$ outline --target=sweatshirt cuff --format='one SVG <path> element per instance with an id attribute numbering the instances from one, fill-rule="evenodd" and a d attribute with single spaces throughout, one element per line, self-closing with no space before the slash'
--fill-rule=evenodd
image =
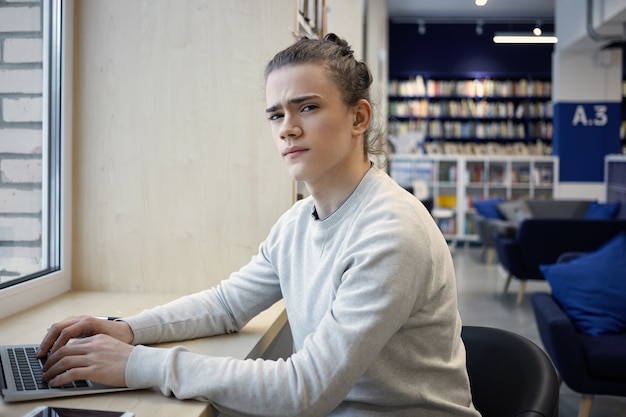
<path id="1" fill-rule="evenodd" d="M 182 347 L 176 347 L 171 349 L 157 348 L 139 345 L 135 346 L 129 357 L 126 367 L 125 374 L 126 385 L 131 388 L 141 389 L 146 388 L 159 388 L 164 395 L 171 395 L 171 392 L 166 388 L 167 374 L 167 365 L 174 350 L 186 350 Z"/>
<path id="2" fill-rule="evenodd" d="M 132 344 L 135 345 L 155 343 L 156 339 L 157 326 L 153 319 L 148 315 L 134 315 L 136 316 L 125 317 L 120 319 L 129 325 L 133 333 L 133 339 Z"/>

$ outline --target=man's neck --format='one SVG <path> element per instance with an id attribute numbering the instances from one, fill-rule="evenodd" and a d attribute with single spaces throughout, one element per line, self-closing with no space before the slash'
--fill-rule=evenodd
<path id="1" fill-rule="evenodd" d="M 371 166 L 371 164 L 369 161 L 359 166 L 359 169 L 353 169 L 349 175 L 338 176 L 334 178 L 332 184 L 325 187 L 321 186 L 310 186 L 307 184 L 309 190 L 315 203 L 315 208 L 318 218 L 323 220 L 337 210 L 348 198 L 356 188 Z"/>

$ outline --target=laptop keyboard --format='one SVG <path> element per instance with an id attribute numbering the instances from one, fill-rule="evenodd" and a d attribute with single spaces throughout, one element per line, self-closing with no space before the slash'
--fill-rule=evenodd
<path id="1" fill-rule="evenodd" d="M 10 364 L 14 377 L 16 387 L 18 391 L 27 391 L 49 389 L 48 383 L 42 381 L 42 377 L 43 373 L 42 368 L 44 362 L 36 357 L 36 347 L 16 347 L 8 349 Z M 66 388 L 89 387 L 88 381 L 80 380 L 62 386 L 62 388 Z"/>

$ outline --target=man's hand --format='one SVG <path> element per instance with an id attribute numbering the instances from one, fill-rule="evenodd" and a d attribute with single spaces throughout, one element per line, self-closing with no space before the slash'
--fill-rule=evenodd
<path id="1" fill-rule="evenodd" d="M 105 334 L 110 336 L 127 344 L 132 343 L 133 337 L 133 333 L 128 324 L 122 321 L 112 321 L 99 319 L 91 316 L 80 316 L 69 318 L 61 322 L 53 324 L 48 331 L 41 343 L 38 354 L 38 358 L 44 358 L 54 353 L 67 344 L 71 339 L 88 337 L 99 334 Z"/>
<path id="2" fill-rule="evenodd" d="M 75 380 L 88 379 L 101 384 L 120 387 L 126 386 L 125 377 L 125 370 L 128 359 L 134 347 L 130 345 L 105 334 L 96 335 L 77 339 L 54 350 L 49 354 L 44 366 L 43 380 L 48 381 L 51 386 L 60 386 Z"/>

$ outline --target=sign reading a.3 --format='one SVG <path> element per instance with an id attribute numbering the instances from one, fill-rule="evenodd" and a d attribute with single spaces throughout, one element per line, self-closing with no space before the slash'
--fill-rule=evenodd
<path id="1" fill-rule="evenodd" d="M 583 105 L 578 105 L 575 110 L 572 120 L 572 126 L 604 126 L 608 124 L 607 105 L 593 105 L 593 113 L 590 118 L 587 114 Z"/>

